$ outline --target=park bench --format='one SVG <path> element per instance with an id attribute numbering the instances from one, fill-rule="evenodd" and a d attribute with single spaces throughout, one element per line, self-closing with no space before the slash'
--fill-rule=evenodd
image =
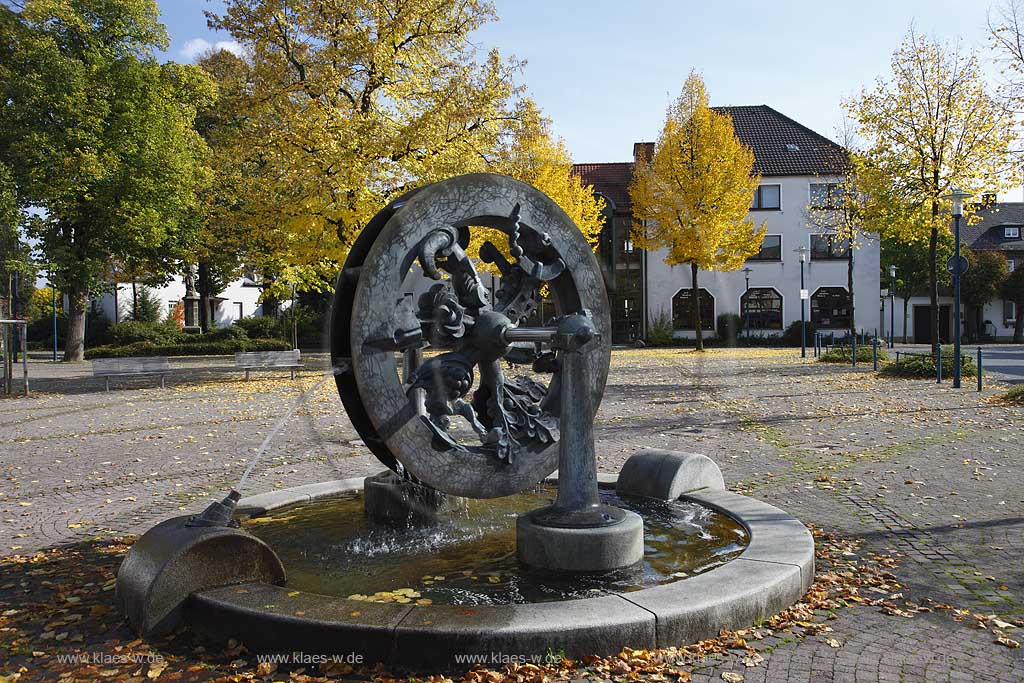
<path id="1" fill-rule="evenodd" d="M 92 360 L 93 376 L 104 378 L 106 391 L 110 390 L 110 377 L 127 376 L 160 375 L 161 388 L 165 388 L 165 376 L 171 372 L 168 358 L 160 356 L 152 357 L 118 358 L 102 358 Z"/>
<path id="2" fill-rule="evenodd" d="M 296 369 L 302 368 L 299 348 L 288 351 L 244 352 L 235 354 L 235 368 L 244 369 L 246 382 L 250 379 L 250 370 L 255 369 L 289 369 L 291 373 L 291 378 L 294 379 Z"/>

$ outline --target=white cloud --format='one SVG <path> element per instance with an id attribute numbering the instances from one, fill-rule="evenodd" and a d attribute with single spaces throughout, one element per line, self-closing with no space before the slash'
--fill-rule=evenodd
<path id="1" fill-rule="evenodd" d="M 244 48 L 236 41 L 218 41 L 212 44 L 208 41 L 202 38 L 194 38 L 187 41 L 179 52 L 186 59 L 191 61 L 212 50 L 214 51 L 225 50 L 239 56 L 244 56 Z"/>

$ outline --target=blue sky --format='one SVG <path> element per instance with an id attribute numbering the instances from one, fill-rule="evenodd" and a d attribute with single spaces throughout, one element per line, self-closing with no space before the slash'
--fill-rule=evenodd
<path id="1" fill-rule="evenodd" d="M 676 96 L 691 67 L 702 73 L 714 105 L 767 104 L 831 138 L 842 121 L 841 101 L 889 70 L 889 58 L 913 21 L 919 31 L 987 50 L 986 13 L 990 3 L 984 0 L 863 0 L 840 2 L 834 0 L 757 2 L 745 0 L 496 0 L 500 21 L 482 28 L 474 38 L 481 48 L 496 47 L 528 62 L 522 79 L 564 139 L 577 162 L 630 160 L 633 141 L 655 139 L 669 101 Z M 202 10 L 221 7 L 219 0 L 158 0 L 173 41 L 166 58 L 188 60 L 188 40 L 202 39 L 211 44 L 231 38 L 208 31 Z"/>

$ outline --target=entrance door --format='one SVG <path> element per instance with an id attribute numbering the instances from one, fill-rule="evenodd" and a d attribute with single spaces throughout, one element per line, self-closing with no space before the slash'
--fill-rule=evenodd
<path id="1" fill-rule="evenodd" d="M 914 343 L 923 344 L 930 344 L 932 324 L 931 305 L 913 305 L 913 312 L 913 333 Z M 947 343 L 951 340 L 950 327 L 951 307 L 947 305 L 940 305 L 939 312 L 939 337 L 941 343 Z"/>

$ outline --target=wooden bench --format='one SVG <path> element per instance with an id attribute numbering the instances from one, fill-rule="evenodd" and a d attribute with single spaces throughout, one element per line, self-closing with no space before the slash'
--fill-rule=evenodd
<path id="1" fill-rule="evenodd" d="M 290 369 L 291 379 L 295 379 L 295 371 L 302 368 L 299 348 L 288 351 L 273 351 L 236 353 L 234 357 L 236 368 L 245 370 L 245 377 L 247 382 L 250 378 L 250 370 L 255 369 Z"/>
<path id="2" fill-rule="evenodd" d="M 153 357 L 113 358 L 102 358 L 92 360 L 93 375 L 97 377 L 104 377 L 106 391 L 110 391 L 110 378 L 120 376 L 160 375 L 161 388 L 165 388 L 165 376 L 171 372 L 168 358 L 160 356 Z"/>

